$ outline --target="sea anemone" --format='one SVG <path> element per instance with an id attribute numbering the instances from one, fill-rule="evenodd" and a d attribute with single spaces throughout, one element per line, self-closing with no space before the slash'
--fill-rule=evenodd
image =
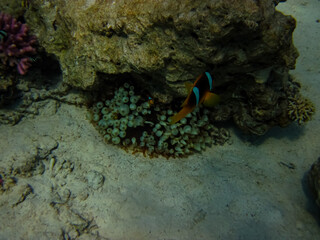
<path id="1" fill-rule="evenodd" d="M 18 71 L 22 76 L 26 73 L 32 62 L 31 56 L 36 54 L 36 50 L 34 47 L 36 40 L 35 36 L 28 35 L 28 29 L 27 25 L 22 23 L 11 16 L 7 14 L 0 12 L 0 60 L 4 65 L 8 65 L 12 67 L 16 65 Z"/>

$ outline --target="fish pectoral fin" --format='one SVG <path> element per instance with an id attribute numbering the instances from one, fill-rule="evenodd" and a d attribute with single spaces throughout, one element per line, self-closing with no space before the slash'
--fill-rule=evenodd
<path id="1" fill-rule="evenodd" d="M 191 107 L 185 106 L 187 107 L 182 108 L 179 112 L 170 118 L 170 124 L 173 124 L 181 120 L 182 119 L 191 112 L 192 112 L 195 107 Z"/>
<path id="2" fill-rule="evenodd" d="M 205 106 L 211 108 L 218 104 L 220 100 L 220 96 L 216 94 L 209 92 L 208 92 L 205 97 L 203 104 Z"/>

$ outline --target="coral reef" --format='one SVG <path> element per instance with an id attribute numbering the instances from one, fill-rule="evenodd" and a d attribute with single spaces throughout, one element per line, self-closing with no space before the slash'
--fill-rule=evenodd
<path id="1" fill-rule="evenodd" d="M 31 65 L 32 61 L 31 57 L 36 54 L 36 50 L 34 46 L 36 42 L 36 37 L 28 35 L 28 29 L 27 25 L 22 23 L 11 16 L 0 11 L 0 30 L 1 34 L 0 43 L 0 57 L 1 61 L 4 65 L 8 65 L 12 67 L 16 65 L 18 72 L 22 75 L 26 74 L 27 70 Z"/>
<path id="2" fill-rule="evenodd" d="M 42 0 L 32 0 L 24 16 L 32 30 L 48 53 L 53 54 L 60 60 L 64 81 L 71 85 L 82 88 L 91 88 L 99 83 L 98 73 L 102 73 L 110 75 L 129 73 L 143 81 L 153 96 L 157 96 L 162 101 L 170 102 L 173 92 L 181 96 L 185 95 L 183 82 L 192 80 L 201 73 L 207 70 L 212 70 L 219 73 L 219 79 L 215 82 L 219 85 L 231 80 L 237 81 L 236 74 L 243 74 L 273 66 L 288 68 L 294 68 L 297 52 L 292 43 L 292 33 L 295 27 L 295 20 L 290 16 L 286 16 L 275 10 L 276 0 L 257 1 L 245 0 L 240 2 L 220 0 L 216 1 L 207 0 L 201 1 L 186 0 L 172 1 L 168 0 L 156 1 L 137 0 L 105 1 L 76 1 L 71 6 L 62 1 L 48 2 L 44 5 Z M 8 4 L 9 0 L 3 0 L 4 7 Z"/>
<path id="3" fill-rule="evenodd" d="M 184 84 L 187 80 L 192 82 L 201 72 L 210 71 L 215 82 L 214 91 L 221 96 L 221 103 L 208 115 L 211 121 L 225 121 L 232 119 L 237 126 L 246 132 L 261 135 L 274 126 L 286 126 L 294 120 L 288 115 L 289 97 L 295 96 L 287 91 L 293 86 L 288 72 L 295 67 L 295 63 L 298 53 L 292 42 L 292 33 L 295 27 L 295 20 L 290 16 L 286 16 L 276 10 L 275 6 L 281 1 L 268 0 L 262 1 L 245 0 L 240 2 L 220 0 L 214 1 L 207 0 L 203 1 L 184 0 L 182 5 L 180 1 L 147 1 L 143 0 L 103 2 L 91 1 L 78 1 L 70 6 L 61 1 L 43 3 L 41 0 L 33 0 L 28 7 L 23 9 L 25 18 L 32 27 L 32 31 L 38 38 L 41 45 L 48 53 L 56 56 L 59 61 L 63 75 L 63 81 L 71 86 L 91 90 L 99 89 L 103 85 L 115 85 L 114 80 L 126 74 L 134 80 L 137 86 L 142 86 L 159 102 L 165 104 L 174 103 L 178 97 L 185 97 Z M 4 9 L 11 4 L 9 0 L 4 0 L 0 4 Z"/>
<path id="4" fill-rule="evenodd" d="M 289 118 L 294 121 L 295 121 L 300 125 L 301 125 L 310 120 L 312 116 L 315 112 L 315 107 L 311 101 L 310 100 L 303 97 L 299 94 L 297 94 L 292 97 L 289 97 L 288 114 Z"/>
<path id="5" fill-rule="evenodd" d="M 89 117 L 105 140 L 106 142 L 115 144 L 131 150 L 135 152 L 140 151 L 151 156 L 163 155 L 167 157 L 176 157 L 185 156 L 195 152 L 200 152 L 213 144 L 223 144 L 229 139 L 230 135 L 228 131 L 224 129 L 219 129 L 209 122 L 209 110 L 197 107 L 193 112 L 188 114 L 187 117 L 174 124 L 170 124 L 169 120 L 174 113 L 170 106 L 157 103 L 153 104 L 148 100 L 147 96 L 143 97 L 135 93 L 135 87 L 126 82 L 123 87 L 116 90 L 113 97 L 109 99 L 95 103 L 92 109 L 92 112 Z"/>
<path id="6" fill-rule="evenodd" d="M 318 161 L 313 164 L 308 174 L 308 178 L 309 186 L 315 198 L 317 204 L 320 208 L 320 158 L 318 158 Z"/>

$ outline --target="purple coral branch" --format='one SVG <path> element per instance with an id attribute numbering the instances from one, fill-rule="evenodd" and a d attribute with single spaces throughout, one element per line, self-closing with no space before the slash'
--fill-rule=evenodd
<path id="1" fill-rule="evenodd" d="M 2 63 L 7 65 L 12 66 L 16 65 L 18 71 L 21 75 L 25 75 L 32 62 L 31 56 L 36 54 L 36 49 L 33 47 L 36 43 L 36 37 L 28 35 L 28 29 L 27 25 L 22 23 L 14 18 L 8 14 L 0 13 L 0 31 L 4 32 L 7 36 L 3 36 L 0 40 L 0 58 Z"/>

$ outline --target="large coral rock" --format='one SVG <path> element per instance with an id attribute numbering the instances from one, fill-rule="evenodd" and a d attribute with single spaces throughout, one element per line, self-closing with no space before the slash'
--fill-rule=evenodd
<path id="1" fill-rule="evenodd" d="M 214 78 L 215 91 L 222 96 L 222 101 L 212 116 L 217 120 L 233 119 L 238 126 L 244 130 L 256 134 L 263 134 L 274 125 L 286 126 L 290 121 L 287 113 L 288 97 L 297 91 L 290 92 L 290 84 L 288 70 L 293 68 L 298 54 L 292 42 L 292 33 L 295 27 L 295 20 L 290 16 L 285 16 L 274 8 L 279 1 L 271 0 L 254 1 L 250 0 L 235 1 L 231 0 L 179 0 L 175 1 L 167 0 L 152 1 L 144 0 L 120 0 L 114 1 L 80 0 L 71 2 L 65 0 L 49 1 L 33 0 L 25 10 L 24 17 L 45 50 L 58 58 L 63 73 L 64 81 L 72 86 L 87 89 L 95 88 L 105 81 L 114 81 L 125 76 L 133 78 L 148 90 L 157 101 L 170 102 L 174 96 L 185 96 L 184 81 L 193 81 L 201 72 L 210 71 Z M 13 0 L 2 0 L 0 5 L 6 3 L 8 7 Z"/>
<path id="2" fill-rule="evenodd" d="M 49 53 L 56 55 L 60 62 L 65 81 L 70 84 L 82 88 L 92 87 L 98 80 L 97 73 L 113 74 L 130 73 L 147 76 L 148 80 L 171 89 L 176 88 L 184 95 L 181 86 L 183 81 L 194 79 L 197 75 L 205 70 L 216 70 L 230 75 L 249 72 L 272 66 L 294 67 L 297 52 L 292 44 L 292 32 L 296 24 L 292 17 L 283 15 L 275 10 L 275 3 L 271 0 L 256 1 L 248 0 L 239 1 L 223 0 L 206 0 L 202 1 L 186 0 L 171 1 L 167 0 L 154 1 L 140 0 L 123 0 L 111 1 L 79 0 L 70 4 L 65 0 L 49 1 L 33 0 L 26 14 L 26 19 L 41 43 Z M 216 84 L 221 84 L 227 79 L 219 77 Z"/>

